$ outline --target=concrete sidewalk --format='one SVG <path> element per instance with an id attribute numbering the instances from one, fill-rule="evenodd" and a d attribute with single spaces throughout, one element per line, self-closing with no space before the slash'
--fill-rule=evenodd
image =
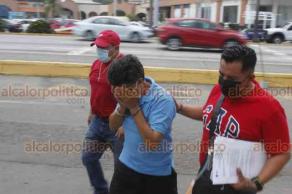
<path id="1" fill-rule="evenodd" d="M 22 76 L 0 76 L 0 173 L 0 193 L 22 194 L 80 194 L 91 193 L 89 183 L 86 172 L 81 163 L 79 151 L 66 153 L 59 151 L 33 152 L 28 150 L 28 146 L 33 142 L 47 144 L 51 142 L 59 144 L 63 143 L 76 145 L 81 144 L 87 127 L 86 120 L 89 108 L 89 96 L 73 96 L 59 95 L 39 96 L 31 95 L 29 91 L 40 89 L 42 91 L 52 91 L 59 88 L 75 90 L 76 89 L 83 89 L 88 91 L 88 80 L 83 79 L 61 78 L 30 77 Z M 182 150 L 178 149 L 174 154 L 175 165 L 178 175 L 178 182 L 179 194 L 183 194 L 198 169 L 198 151 Z M 195 144 L 200 140 L 202 127 L 200 122 L 184 118 L 178 115 L 173 124 L 173 129 L 174 145 L 185 145 Z M 263 194 L 292 194 L 292 162 L 290 161 L 283 171 L 265 187 Z M 185 103 L 196 105 L 204 103 L 212 86 L 208 85 L 190 84 L 161 84 L 168 90 L 179 89 L 183 91 L 182 95 L 189 90 L 196 91 L 194 96 L 179 99 Z M 289 127 L 292 125 L 292 93 L 287 92 L 286 96 L 276 96 L 285 108 L 288 118 Z M 102 159 L 102 164 L 105 170 L 106 177 L 110 180 L 113 172 L 113 162 L 111 153 L 107 152 Z M 15 92 L 23 89 L 24 95 L 18 96 Z"/>
<path id="2" fill-rule="evenodd" d="M 0 193 L 13 194 L 66 194 L 91 194 L 92 192 L 88 182 L 87 175 L 84 168 L 68 168 L 53 166 L 20 163 L 14 162 L 6 162 L 0 161 L 0 167 L 1 171 L 0 180 Z M 291 194 L 292 190 L 291 182 L 292 180 L 291 176 L 279 176 L 272 180 L 264 189 L 263 194 L 273 194 L 277 193 L 282 194 Z M 184 194 L 189 183 L 193 176 L 189 175 L 178 174 L 178 186 L 179 194 Z M 107 179 L 110 180 L 113 172 L 112 170 L 105 169 L 104 172 Z"/>
<path id="3" fill-rule="evenodd" d="M 84 193 L 90 194 L 92 193 L 87 176 L 85 169 L 81 167 L 75 168 L 67 168 L 55 166 L 41 165 L 13 162 L 6 162 L 0 161 L 1 176 L 0 181 L 0 193 L 13 194 L 21 193 L 22 194 L 86 194 Z M 190 181 L 193 177 L 190 175 L 184 175 L 180 174 L 178 177 L 178 186 L 180 194 L 184 193 Z M 109 169 L 105 169 L 104 172 L 108 181 L 112 178 L 113 171 Z"/>

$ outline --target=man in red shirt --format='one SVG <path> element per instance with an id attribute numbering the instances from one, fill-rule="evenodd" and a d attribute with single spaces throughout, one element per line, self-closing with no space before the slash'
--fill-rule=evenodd
<path id="1" fill-rule="evenodd" d="M 100 162 L 100 159 L 106 149 L 110 147 L 113 152 L 115 161 L 116 163 L 122 148 L 122 143 L 118 138 L 114 132 L 110 130 L 108 118 L 115 108 L 117 103 L 111 91 L 111 87 L 107 77 L 109 68 L 113 60 L 121 58 L 122 56 L 119 52 L 120 39 L 117 33 L 110 30 L 107 30 L 100 33 L 91 45 L 92 46 L 96 45 L 98 59 L 93 64 L 89 75 L 89 79 L 91 88 L 90 107 L 90 111 L 88 119 L 88 123 L 89 127 L 85 136 L 84 147 L 82 153 L 82 161 L 87 170 L 90 182 L 94 190 L 94 194 L 108 194 L 108 184 L 104 177 Z"/>
<path id="2" fill-rule="evenodd" d="M 218 114 L 217 121 L 218 127 L 215 128 L 214 135 L 255 142 L 263 142 L 268 158 L 261 172 L 255 177 L 251 179 L 245 178 L 239 168 L 237 171 L 239 182 L 233 185 L 213 185 L 208 175 L 197 180 L 193 188 L 193 194 L 248 194 L 252 194 L 262 190 L 264 185 L 278 173 L 290 159 L 290 141 L 287 120 L 284 110 L 278 101 L 258 84 L 255 80 L 254 71 L 257 59 L 254 50 L 245 46 L 235 46 L 224 50 L 221 58 L 219 72 L 219 84 L 215 85 L 210 94 L 205 105 L 196 107 L 177 103 L 178 112 L 190 118 L 203 121 L 203 132 L 200 153 L 200 162 L 201 168 L 205 163 L 208 150 L 211 118 L 218 100 L 223 93 L 225 97 Z"/>

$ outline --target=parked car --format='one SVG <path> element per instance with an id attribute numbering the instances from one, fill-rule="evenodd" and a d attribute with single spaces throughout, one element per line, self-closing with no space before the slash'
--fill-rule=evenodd
<path id="1" fill-rule="evenodd" d="M 132 24 L 131 25 L 143 27 L 149 27 L 147 26 L 146 25 L 146 24 L 140 22 L 132 21 L 128 23 Z"/>
<path id="2" fill-rule="evenodd" d="M 50 19 L 48 20 L 50 24 L 51 28 L 55 30 L 55 29 L 66 28 L 74 27 L 76 23 L 80 21 L 81 20 L 70 19 L 54 18 L 52 19 Z"/>
<path id="3" fill-rule="evenodd" d="M 21 23 L 20 23 L 16 21 L 5 19 L 2 20 L 5 22 L 6 30 L 10 32 L 21 32 L 23 31 Z"/>
<path id="4" fill-rule="evenodd" d="M 265 29 L 265 38 L 267 42 L 272 43 L 280 44 L 284 41 L 292 41 L 292 22 L 290 22 L 279 28 L 269 28 Z"/>
<path id="5" fill-rule="evenodd" d="M 70 19 L 65 19 L 64 21 L 63 19 L 62 25 L 63 27 L 68 28 L 76 26 L 76 23 L 79 22 L 80 22 L 80 20 Z"/>
<path id="6" fill-rule="evenodd" d="M 131 21 L 130 24 L 131 25 L 142 27 L 149 28 L 147 29 L 153 33 L 152 37 L 153 36 L 155 36 L 155 29 L 151 27 L 149 27 L 151 26 L 144 22 L 139 22 Z"/>
<path id="7" fill-rule="evenodd" d="M 23 32 L 26 32 L 31 23 L 35 21 L 39 20 L 39 18 L 34 18 L 36 19 L 15 19 L 11 21 L 14 21 L 15 23 L 19 23 L 21 26 Z"/>
<path id="8" fill-rule="evenodd" d="M 132 25 L 124 19 L 119 17 L 109 16 L 95 16 L 97 17 L 92 17 L 87 19 L 80 22 L 77 22 L 75 27 L 73 30 L 74 34 L 85 38 L 88 40 L 94 40 L 95 38 L 101 31 L 106 30 L 112 30 L 118 33 L 121 39 L 121 40 L 126 41 L 139 42 L 148 38 L 149 37 L 153 36 L 153 32 L 148 27 L 144 27 Z"/>
<path id="9" fill-rule="evenodd" d="M 254 29 L 250 29 L 246 28 L 247 29 L 244 29 L 240 32 L 243 34 L 247 37 L 248 40 L 253 40 L 254 38 L 254 34 L 255 36 L 254 31 Z M 257 35 L 258 39 L 262 41 L 265 40 L 265 30 L 261 29 L 258 29 L 257 31 Z"/>
<path id="10" fill-rule="evenodd" d="M 166 44 L 168 49 L 173 50 L 178 50 L 182 47 L 200 47 L 223 48 L 228 47 L 234 45 L 247 43 L 247 38 L 239 32 L 225 29 L 223 27 L 204 19 L 169 19 L 164 25 L 160 26 L 157 30 L 160 41 L 162 44 Z"/>
<path id="11" fill-rule="evenodd" d="M 61 23 L 60 20 L 54 19 L 49 19 L 48 22 L 50 23 L 50 27 L 55 30 L 55 29 L 59 29 L 61 27 Z"/>

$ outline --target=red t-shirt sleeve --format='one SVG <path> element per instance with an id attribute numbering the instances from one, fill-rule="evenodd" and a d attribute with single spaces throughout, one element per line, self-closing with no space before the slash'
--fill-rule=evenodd
<path id="1" fill-rule="evenodd" d="M 284 109 L 281 106 L 278 101 L 274 100 L 270 104 L 271 107 L 273 105 L 272 110 L 268 116 L 263 123 L 262 131 L 263 135 L 265 149 L 267 153 L 271 155 L 275 155 L 288 152 L 290 150 L 291 144 L 290 146 L 290 141 L 288 125 L 287 120 Z"/>

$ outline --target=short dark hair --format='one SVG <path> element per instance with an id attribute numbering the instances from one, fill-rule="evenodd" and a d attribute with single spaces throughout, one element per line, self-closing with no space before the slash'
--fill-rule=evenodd
<path id="1" fill-rule="evenodd" d="M 225 49 L 222 54 L 221 59 L 223 59 L 227 62 L 241 61 L 242 63 L 242 72 L 245 72 L 249 70 L 254 71 L 256 65 L 257 59 L 256 53 L 255 52 L 252 48 L 242 45 L 237 45 Z"/>
<path id="2" fill-rule="evenodd" d="M 144 70 L 143 66 L 137 57 L 133 55 L 126 55 L 120 59 L 115 60 L 111 65 L 108 72 L 108 79 L 111 85 L 115 86 L 119 86 L 123 84 L 134 84 L 140 79 L 144 79 Z"/>

